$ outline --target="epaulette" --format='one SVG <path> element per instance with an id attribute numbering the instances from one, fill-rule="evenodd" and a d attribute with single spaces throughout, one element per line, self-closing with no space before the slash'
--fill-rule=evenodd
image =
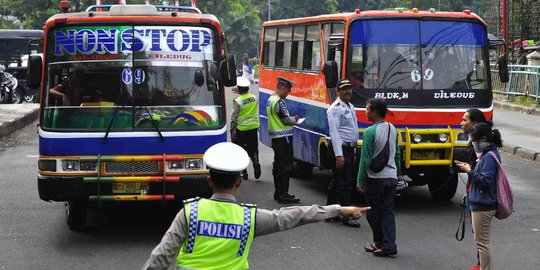
<path id="1" fill-rule="evenodd" d="M 197 201 L 201 199 L 200 197 L 194 197 L 196 198 L 192 198 L 184 200 L 183 201 L 184 204 L 188 204 L 192 202 Z"/>
<path id="2" fill-rule="evenodd" d="M 257 206 L 256 204 L 242 203 L 239 204 L 242 206 L 253 208 L 256 208 Z"/>

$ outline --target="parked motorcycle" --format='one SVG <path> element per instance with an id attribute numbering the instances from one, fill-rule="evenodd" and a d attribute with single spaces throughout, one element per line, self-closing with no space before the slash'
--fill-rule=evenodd
<path id="1" fill-rule="evenodd" d="M 22 96 L 15 94 L 18 83 L 17 79 L 9 73 L 5 71 L 5 67 L 2 65 L 0 65 L 0 104 L 9 104 L 14 103 L 14 101 L 18 103 L 22 102 Z"/>

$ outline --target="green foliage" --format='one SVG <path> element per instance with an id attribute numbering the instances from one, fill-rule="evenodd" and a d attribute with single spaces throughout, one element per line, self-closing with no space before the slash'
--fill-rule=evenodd
<path id="1" fill-rule="evenodd" d="M 416 7 L 422 10 L 433 8 L 445 11 L 461 11 L 470 7 L 473 11 L 481 10 L 485 7 L 494 5 L 494 0 L 361 0 L 276 0 L 198 0 L 196 6 L 205 13 L 214 14 L 220 21 L 228 43 L 228 51 L 235 53 L 238 60 L 247 55 L 250 58 L 257 57 L 261 31 L 262 23 L 268 20 L 270 2 L 270 14 L 272 20 L 311 16 L 341 12 L 351 12 L 356 9 L 365 10 L 379 10 L 398 7 L 403 7 L 409 9 Z M 61 0 L 0 0 L 0 28 L 9 28 L 41 29 L 48 18 L 60 11 L 58 5 Z M 95 4 L 95 0 L 71 0 L 72 6 L 71 11 L 83 11 L 89 6 Z M 143 4 L 145 0 L 127 0 L 128 4 Z M 117 4 L 119 0 L 103 0 L 103 4 Z M 183 0 L 181 4 L 188 5 L 191 1 Z M 163 1 L 154 0 L 150 3 L 159 4 Z M 174 0 L 168 0 L 169 4 L 173 4 Z M 17 20 L 20 21 L 20 25 L 16 24 Z"/>

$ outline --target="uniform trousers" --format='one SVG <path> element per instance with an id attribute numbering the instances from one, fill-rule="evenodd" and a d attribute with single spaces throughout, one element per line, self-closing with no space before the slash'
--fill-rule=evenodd
<path id="1" fill-rule="evenodd" d="M 327 205 L 335 204 L 339 204 L 343 206 L 347 206 L 351 205 L 351 191 L 356 181 L 353 177 L 355 153 L 355 147 L 351 147 L 343 145 L 342 150 L 344 160 L 344 164 L 342 168 L 337 168 L 335 155 L 332 147 L 329 147 L 329 152 L 330 161 L 332 165 L 332 170 L 333 176 L 329 183 L 328 189 L 329 191 L 327 198 Z"/>
<path id="2" fill-rule="evenodd" d="M 293 136 L 286 136 L 288 137 L 272 138 L 272 148 L 274 152 L 274 159 L 272 171 L 273 177 L 274 178 L 275 192 L 278 195 L 280 195 L 288 193 L 289 187 L 289 179 L 293 169 L 293 147 L 292 142 Z"/>
<path id="3" fill-rule="evenodd" d="M 394 205 L 396 193 L 397 179 L 391 178 L 367 178 L 364 189 L 366 200 L 366 204 L 372 208 L 366 212 L 366 218 L 372 230 L 374 243 L 377 247 L 381 247 L 384 249 L 393 250 L 397 249 L 396 242 L 396 226 L 394 212 Z"/>
<path id="4" fill-rule="evenodd" d="M 258 164 L 259 162 L 258 140 L 258 136 L 257 129 L 253 129 L 244 131 L 241 131 L 237 129 L 235 133 L 236 137 L 234 143 L 242 147 L 248 154 L 253 164 Z"/>

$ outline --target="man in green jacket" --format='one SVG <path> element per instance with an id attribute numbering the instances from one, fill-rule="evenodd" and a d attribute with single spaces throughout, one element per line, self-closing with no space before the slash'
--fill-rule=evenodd
<path id="1" fill-rule="evenodd" d="M 374 124 L 364 131 L 362 150 L 357 181 L 357 188 L 359 192 L 365 192 L 366 203 L 373 208 L 366 213 L 366 217 L 373 233 L 373 238 L 374 242 L 364 246 L 365 252 L 371 252 L 376 256 L 387 256 L 397 254 L 396 237 L 396 227 L 394 213 L 394 205 L 398 175 L 400 175 L 400 151 L 397 139 L 397 132 L 395 127 L 384 120 L 387 112 L 387 106 L 385 101 L 381 99 L 370 99 L 367 101 L 366 112 L 367 120 Z M 383 151 L 387 142 L 389 143 L 388 154 L 388 160 L 383 168 L 379 171 L 373 168 L 372 164 L 373 158 Z"/>

